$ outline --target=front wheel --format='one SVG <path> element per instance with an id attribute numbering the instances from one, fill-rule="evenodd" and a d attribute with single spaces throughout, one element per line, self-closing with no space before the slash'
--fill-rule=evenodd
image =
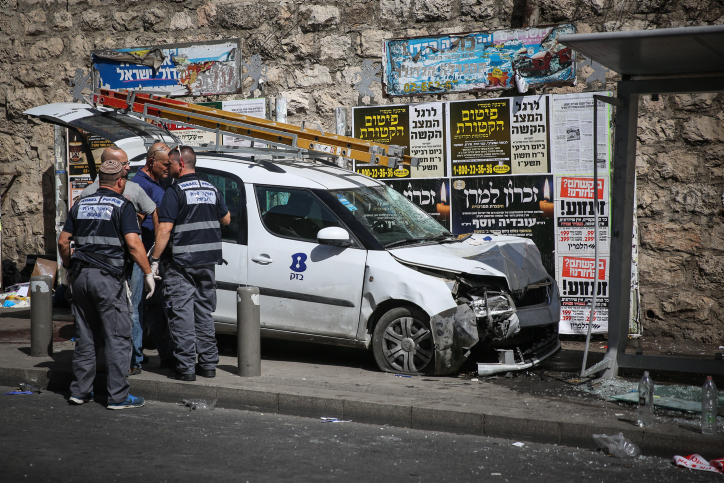
<path id="1" fill-rule="evenodd" d="M 372 343 L 375 360 L 381 370 L 388 372 L 395 372 L 412 374 L 425 373 L 431 373 L 434 369 L 434 344 L 427 314 L 419 309 L 412 307 L 398 307 L 388 311 L 382 316 L 377 324 L 373 333 Z"/>

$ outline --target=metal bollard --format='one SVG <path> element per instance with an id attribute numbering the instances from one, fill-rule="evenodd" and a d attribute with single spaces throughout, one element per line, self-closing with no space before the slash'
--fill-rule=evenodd
<path id="1" fill-rule="evenodd" d="M 259 293 L 258 287 L 250 287 L 239 287 L 237 290 L 237 341 L 238 375 L 244 377 L 261 376 L 260 351 L 260 316 Z"/>
<path id="2" fill-rule="evenodd" d="M 45 357 L 52 356 L 53 352 L 53 328 L 52 305 L 52 289 L 53 281 L 51 276 L 47 275 L 31 276 L 29 286 L 31 305 L 30 316 L 31 314 L 31 357 Z"/>

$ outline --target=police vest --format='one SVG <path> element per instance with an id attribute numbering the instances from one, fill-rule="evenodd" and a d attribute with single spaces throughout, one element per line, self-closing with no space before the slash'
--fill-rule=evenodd
<path id="1" fill-rule="evenodd" d="M 222 237 L 218 215 L 219 191 L 210 183 L 199 179 L 194 175 L 190 175 L 185 181 L 175 184 L 168 188 L 176 191 L 180 203 L 179 214 L 172 231 L 171 246 L 171 255 L 175 263 L 183 267 L 189 267 L 222 263 Z"/>
<path id="2" fill-rule="evenodd" d="M 128 201 L 120 195 L 114 193 L 101 195 L 95 194 L 82 198 L 73 205 L 70 215 L 73 221 L 75 249 L 72 258 L 89 263 L 99 268 L 107 270 L 117 276 L 124 274 L 124 265 L 129 262 L 129 258 L 125 241 L 121 228 L 121 215 L 126 207 Z"/>

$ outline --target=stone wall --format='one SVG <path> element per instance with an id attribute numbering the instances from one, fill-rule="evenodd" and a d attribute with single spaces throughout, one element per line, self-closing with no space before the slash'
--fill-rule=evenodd
<path id="1" fill-rule="evenodd" d="M 335 107 L 356 105 L 357 93 L 352 87 L 353 77 L 364 59 L 379 60 L 384 38 L 522 27 L 526 0 L 345 0 L 311 1 L 149 0 L 0 0 L 0 172 L 18 168 L 23 171 L 2 208 L 3 256 L 24 264 L 24 254 L 55 251 L 52 151 L 53 128 L 25 118 L 21 111 L 43 103 L 70 101 L 69 82 L 77 67 L 90 68 L 90 50 L 241 37 L 244 60 L 257 52 L 269 67 L 265 96 L 284 95 L 289 101 L 289 121 L 298 124 L 304 119 L 319 122 L 332 131 Z M 721 95 L 661 97 L 660 101 L 642 100 L 639 134 L 638 180 L 641 286 L 645 330 L 656 335 L 714 341 L 722 334 L 724 297 L 719 289 L 724 270 L 724 228 L 719 217 L 724 171 L 724 116 Z M 580 33 L 724 23 L 724 5 L 716 0 L 539 0 L 540 24 L 575 22 Z M 600 82 L 584 83 L 592 70 L 588 66 L 579 70 L 579 86 L 572 88 L 545 89 L 546 94 L 602 90 Z M 609 72 L 607 89 L 614 89 L 616 76 Z M 381 98 L 380 84 L 374 84 L 380 104 L 393 101 Z M 464 99 L 471 95 L 451 95 L 446 100 Z M 513 95 L 498 91 L 483 96 Z"/>

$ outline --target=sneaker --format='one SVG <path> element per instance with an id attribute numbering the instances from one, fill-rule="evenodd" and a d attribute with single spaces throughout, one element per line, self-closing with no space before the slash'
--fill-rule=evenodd
<path id="1" fill-rule="evenodd" d="M 131 367 L 129 370 L 128 375 L 126 376 L 131 376 L 138 375 L 142 374 L 142 368 L 140 367 Z"/>
<path id="2" fill-rule="evenodd" d="M 133 408 L 138 408 L 144 406 L 145 402 L 144 398 L 140 397 L 136 397 L 129 394 L 125 401 L 118 403 L 110 403 L 107 405 L 107 409 L 112 410 L 124 409 Z"/>
<path id="3" fill-rule="evenodd" d="M 94 395 L 93 391 L 89 396 L 81 397 L 76 397 L 72 396 L 68 398 L 69 403 L 76 405 L 81 405 L 88 402 L 93 401 Z"/>

